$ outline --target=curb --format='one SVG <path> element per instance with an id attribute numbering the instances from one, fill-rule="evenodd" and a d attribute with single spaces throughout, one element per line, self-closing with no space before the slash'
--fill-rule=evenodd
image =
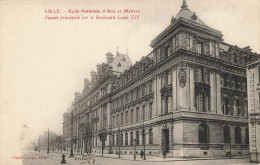
<path id="1" fill-rule="evenodd" d="M 163 162 L 178 161 L 189 161 L 204 160 L 216 160 L 231 159 L 242 159 L 249 158 L 249 156 L 245 156 L 247 157 L 230 157 L 232 158 L 227 157 L 213 158 L 194 158 L 188 159 L 184 159 L 168 160 L 170 159 L 166 160 L 144 160 L 147 162 Z M 104 158 L 119 159 L 123 160 L 136 161 L 145 161 L 143 160 L 136 160 L 123 158 L 119 158 L 103 156 L 103 157 Z M 94 156 L 92 157 L 102 157 L 102 156 L 98 155 L 96 155 Z"/>

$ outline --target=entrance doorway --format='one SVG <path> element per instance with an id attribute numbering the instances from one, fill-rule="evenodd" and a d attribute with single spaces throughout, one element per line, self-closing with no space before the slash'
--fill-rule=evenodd
<path id="1" fill-rule="evenodd" d="M 162 151 L 166 151 L 164 152 L 169 153 L 169 129 L 164 129 L 162 132 Z"/>

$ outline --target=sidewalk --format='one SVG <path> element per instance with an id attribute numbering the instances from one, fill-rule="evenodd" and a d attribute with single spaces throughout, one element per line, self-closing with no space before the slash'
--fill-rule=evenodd
<path id="1" fill-rule="evenodd" d="M 120 155 L 120 157 L 119 159 L 119 155 L 113 154 L 103 154 L 103 159 L 104 158 L 116 159 L 134 161 L 138 161 L 155 162 L 159 162 L 178 161 L 187 161 L 206 160 L 212 160 L 231 159 L 241 159 L 248 158 L 248 156 L 242 156 L 229 158 L 229 157 L 210 158 L 166 158 L 154 156 L 146 156 L 146 160 L 140 157 L 141 156 L 137 154 L 136 156 L 136 160 L 134 160 L 134 155 Z M 82 158 L 82 154 L 78 153 L 74 153 L 74 157 L 73 158 L 69 158 L 69 153 L 65 154 L 67 155 L 66 160 L 68 160 L 69 165 L 71 163 L 76 159 L 74 158 Z M 51 153 L 50 152 L 49 157 L 53 159 L 61 160 L 61 154 L 60 152 L 54 152 L 56 153 Z M 102 155 L 99 153 L 93 153 L 89 156 L 92 157 L 102 157 Z"/>
<path id="2" fill-rule="evenodd" d="M 103 157 L 106 158 L 118 159 L 127 160 L 138 161 L 155 162 L 173 161 L 186 161 L 203 160 L 211 160 L 228 159 L 242 159 L 250 157 L 248 156 L 242 156 L 229 158 L 229 157 L 211 158 L 166 158 L 154 156 L 146 156 L 146 160 L 140 157 L 141 156 L 137 154 L 136 156 L 136 160 L 134 160 L 134 155 L 120 155 L 120 157 L 119 159 L 119 155 L 113 154 L 103 154 Z M 91 155 L 95 157 L 102 157 L 102 155 L 98 153 L 92 153 Z"/>

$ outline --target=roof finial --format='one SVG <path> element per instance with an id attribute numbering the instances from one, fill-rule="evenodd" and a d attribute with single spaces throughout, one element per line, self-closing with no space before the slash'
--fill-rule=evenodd
<path id="1" fill-rule="evenodd" d="M 117 54 L 118 52 L 118 45 L 117 47 Z"/>
<path id="2" fill-rule="evenodd" d="M 181 7 L 183 9 L 188 9 L 188 5 L 186 4 L 186 0 L 183 0 L 183 3 Z"/>

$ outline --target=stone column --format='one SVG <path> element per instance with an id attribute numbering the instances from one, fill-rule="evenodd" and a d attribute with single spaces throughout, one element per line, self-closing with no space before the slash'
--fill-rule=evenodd
<path id="1" fill-rule="evenodd" d="M 216 78 L 215 75 L 215 71 L 210 71 L 210 112 L 212 113 L 216 113 L 216 85 L 215 81 L 216 83 L 215 78 Z"/>
<path id="2" fill-rule="evenodd" d="M 216 72 L 216 94 L 217 100 L 216 98 L 217 102 L 216 100 L 217 114 L 223 115 L 221 114 L 223 114 L 221 108 L 221 78 L 220 73 Z"/>
<path id="3" fill-rule="evenodd" d="M 179 103 L 179 107 L 183 110 L 187 110 L 188 109 L 188 105 L 187 88 L 187 78 L 188 80 L 187 64 L 181 64 L 178 66 L 177 73 L 177 92 L 178 90 L 177 98 Z"/>
<path id="4" fill-rule="evenodd" d="M 195 91 L 194 76 L 194 66 L 190 66 L 190 111 L 196 111 L 195 104 Z"/>
<path id="5" fill-rule="evenodd" d="M 156 88 L 157 92 L 157 103 L 156 112 L 156 116 L 161 114 L 161 91 L 160 93 L 161 87 L 161 75 L 157 75 L 157 90 Z"/>
<path id="6" fill-rule="evenodd" d="M 123 143 L 121 146 L 125 146 L 125 132 L 121 132 L 121 136 L 120 139 L 121 137 L 120 142 L 122 138 L 123 140 L 122 144 Z"/>
<path id="7" fill-rule="evenodd" d="M 153 112 L 152 113 L 153 117 L 157 116 L 157 91 L 158 93 L 157 86 L 157 79 L 155 76 L 153 79 L 153 87 L 152 85 L 154 94 L 153 108 Z"/>
<path id="8" fill-rule="evenodd" d="M 173 111 L 176 111 L 177 109 L 177 80 L 176 67 L 175 67 L 172 72 L 173 76 L 171 77 L 173 77 L 172 84 L 172 91 L 173 89 L 172 93 L 173 99 L 172 97 Z"/>
<path id="9" fill-rule="evenodd" d="M 129 143 L 131 142 L 130 139 L 131 131 L 128 131 L 128 145 L 132 145 Z"/>

